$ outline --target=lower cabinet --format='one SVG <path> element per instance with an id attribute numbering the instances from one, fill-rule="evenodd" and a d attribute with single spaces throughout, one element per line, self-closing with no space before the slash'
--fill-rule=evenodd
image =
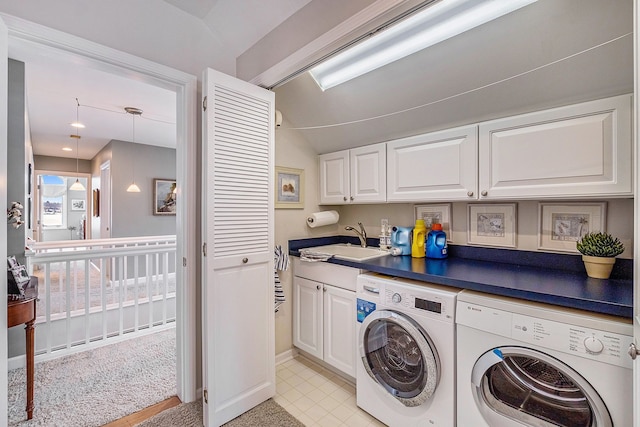
<path id="1" fill-rule="evenodd" d="M 293 288 L 293 305 L 294 309 L 293 320 L 293 345 L 352 377 L 355 377 L 355 325 L 356 321 L 355 296 L 355 291 L 294 275 Z M 358 269 L 350 269 L 355 271 L 357 276 Z"/>

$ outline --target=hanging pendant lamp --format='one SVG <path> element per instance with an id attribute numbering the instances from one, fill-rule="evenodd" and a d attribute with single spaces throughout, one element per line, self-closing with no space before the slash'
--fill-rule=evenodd
<path id="1" fill-rule="evenodd" d="M 132 120 L 133 124 L 132 129 L 133 129 L 132 136 L 133 149 L 135 150 L 135 117 L 141 115 L 143 111 L 141 109 L 133 107 L 125 107 L 125 110 L 127 113 L 132 115 Z M 138 193 L 142 191 L 140 189 L 135 182 L 135 159 L 132 155 L 132 182 L 129 186 L 126 191 L 129 192 Z"/>
<path id="2" fill-rule="evenodd" d="M 85 187 L 79 180 L 79 150 L 78 152 L 80 136 L 79 133 L 79 127 L 85 127 L 81 125 L 79 119 L 79 102 L 77 97 L 76 100 L 77 107 L 76 116 L 76 121 L 71 125 L 76 128 L 76 135 L 70 135 L 70 137 L 76 139 L 76 180 L 69 188 L 69 190 L 76 191 L 86 191 Z"/>

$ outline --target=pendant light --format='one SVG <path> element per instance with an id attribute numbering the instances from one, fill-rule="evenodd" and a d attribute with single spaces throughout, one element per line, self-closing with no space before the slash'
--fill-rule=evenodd
<path id="1" fill-rule="evenodd" d="M 135 117 L 141 115 L 143 111 L 141 109 L 133 107 L 125 107 L 125 110 L 127 113 L 132 115 L 132 120 L 133 124 L 132 129 L 133 129 L 132 136 L 132 140 L 134 151 L 135 149 Z M 135 160 L 133 155 L 132 157 L 132 182 L 129 186 L 126 191 L 129 192 L 138 193 L 141 191 L 135 182 Z"/>
<path id="2" fill-rule="evenodd" d="M 71 125 L 76 128 L 76 135 L 70 135 L 70 137 L 76 139 L 76 180 L 69 188 L 69 190 L 76 191 L 86 191 L 85 187 L 79 180 L 79 150 L 78 152 L 80 135 L 79 134 L 79 127 L 85 127 L 81 125 L 79 121 L 79 102 L 76 97 L 76 102 L 77 106 L 76 111 L 76 122 Z"/>

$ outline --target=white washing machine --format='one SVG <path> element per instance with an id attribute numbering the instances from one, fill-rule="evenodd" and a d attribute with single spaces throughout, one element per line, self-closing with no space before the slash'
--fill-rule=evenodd
<path id="1" fill-rule="evenodd" d="M 632 362 L 625 352 L 632 340 L 632 325 L 630 320 L 609 316 L 467 291 L 462 291 L 458 296 L 456 317 L 458 358 L 457 373 L 457 420 L 459 426 L 490 427 L 520 427 L 525 426 L 548 427 L 624 427 L 632 425 Z"/>
<path id="2" fill-rule="evenodd" d="M 457 290 L 410 280 L 397 279 L 377 274 L 368 273 L 357 276 L 357 359 L 356 363 L 357 405 L 376 418 L 389 426 L 412 427 L 416 426 L 451 427 L 455 425 L 455 314 Z"/>

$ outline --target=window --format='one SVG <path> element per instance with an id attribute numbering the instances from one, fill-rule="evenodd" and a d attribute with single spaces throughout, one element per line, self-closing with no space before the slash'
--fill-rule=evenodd
<path id="1" fill-rule="evenodd" d="M 82 220 L 86 218 L 86 191 L 73 191 L 68 188 L 75 182 L 76 177 L 42 174 L 40 177 L 40 218 L 42 229 L 78 229 Z M 87 178 L 78 178 L 86 188 L 87 182 Z"/>

